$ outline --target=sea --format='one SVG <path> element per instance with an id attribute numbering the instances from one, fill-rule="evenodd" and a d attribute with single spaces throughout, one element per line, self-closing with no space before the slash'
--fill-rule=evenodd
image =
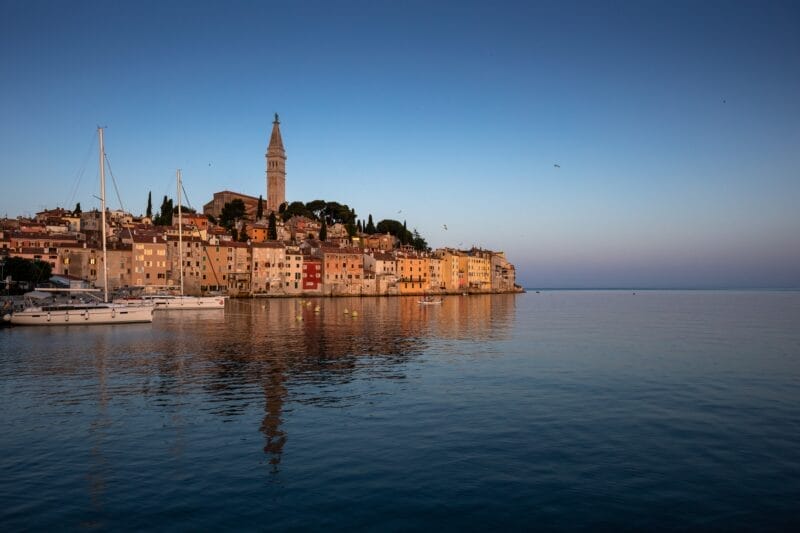
<path id="1" fill-rule="evenodd" d="M 229 300 L 224 311 L 158 311 L 153 324 L 0 328 L 0 528 L 4 531 L 67 530 L 167 531 L 230 530 L 319 531 L 737 530 L 780 531 L 800 529 L 800 291 L 544 291 L 512 295 L 445 296 L 441 304 L 421 305 L 417 297 Z"/>

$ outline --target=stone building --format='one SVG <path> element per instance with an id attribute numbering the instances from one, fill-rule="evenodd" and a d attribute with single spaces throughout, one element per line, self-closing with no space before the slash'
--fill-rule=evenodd
<path id="1" fill-rule="evenodd" d="M 266 163 L 267 197 L 267 210 L 277 212 L 280 206 L 286 201 L 285 196 L 285 188 L 286 172 L 285 163 L 287 158 L 282 141 L 279 125 L 280 125 L 278 114 L 276 112 L 269 144 L 265 155 Z"/>

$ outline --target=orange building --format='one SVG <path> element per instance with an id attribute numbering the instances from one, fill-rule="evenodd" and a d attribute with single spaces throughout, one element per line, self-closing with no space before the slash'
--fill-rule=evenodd
<path id="1" fill-rule="evenodd" d="M 344 294 L 351 294 L 355 295 L 363 293 L 364 260 L 362 250 L 355 248 L 342 248 L 323 245 L 320 250 L 322 255 L 324 287 L 324 292 L 331 295 Z"/>

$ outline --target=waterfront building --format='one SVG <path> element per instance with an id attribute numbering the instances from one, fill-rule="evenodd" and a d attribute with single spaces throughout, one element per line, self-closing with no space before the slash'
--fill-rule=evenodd
<path id="1" fill-rule="evenodd" d="M 283 272 L 284 290 L 285 294 L 300 294 L 303 290 L 302 286 L 303 272 L 303 257 L 299 246 L 287 246 Z"/>
<path id="2" fill-rule="evenodd" d="M 304 253 L 302 256 L 302 291 L 305 293 L 321 293 L 323 288 L 322 271 L 322 259 Z"/>
<path id="3" fill-rule="evenodd" d="M 509 291 L 515 289 L 515 267 L 506 258 L 504 252 L 491 253 L 491 258 L 492 290 L 497 291 Z"/>
<path id="4" fill-rule="evenodd" d="M 228 244 L 232 251 L 232 259 L 229 264 L 229 269 L 227 277 L 227 294 L 233 297 L 251 296 L 251 264 L 252 260 L 251 249 L 247 243 L 239 242 L 233 242 Z"/>
<path id="5" fill-rule="evenodd" d="M 468 287 L 471 289 L 482 291 L 487 291 L 491 290 L 491 275 L 490 252 L 474 248 L 468 253 L 467 270 Z"/>
<path id="6" fill-rule="evenodd" d="M 167 285 L 167 260 L 166 255 L 167 245 L 165 240 L 154 237 L 145 237 L 134 234 L 132 247 L 133 253 L 133 284 L 138 286 L 153 287 L 162 287 Z M 114 288 L 109 279 L 109 290 Z"/>
<path id="7" fill-rule="evenodd" d="M 430 262 L 429 257 L 415 252 L 401 252 L 396 255 L 397 261 L 397 270 L 399 278 L 398 286 L 400 295 L 409 294 L 424 294 L 430 290 L 429 280 L 430 270 Z"/>
<path id="8" fill-rule="evenodd" d="M 360 249 L 324 245 L 319 249 L 322 255 L 324 287 L 325 294 L 332 295 L 358 295 L 363 293 L 364 256 Z"/>
<path id="9" fill-rule="evenodd" d="M 286 258 L 285 245 L 279 242 L 270 241 L 251 244 L 251 258 L 252 262 L 251 275 L 251 292 L 256 295 L 265 294 L 283 294 L 284 283 L 282 274 Z"/>

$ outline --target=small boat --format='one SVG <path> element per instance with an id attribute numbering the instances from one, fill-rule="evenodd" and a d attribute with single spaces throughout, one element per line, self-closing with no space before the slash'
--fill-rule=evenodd
<path id="1" fill-rule="evenodd" d="M 441 298 L 435 299 L 429 296 L 427 296 L 420 300 L 419 299 L 419 303 L 423 305 L 431 305 L 440 304 L 444 301 Z"/>

